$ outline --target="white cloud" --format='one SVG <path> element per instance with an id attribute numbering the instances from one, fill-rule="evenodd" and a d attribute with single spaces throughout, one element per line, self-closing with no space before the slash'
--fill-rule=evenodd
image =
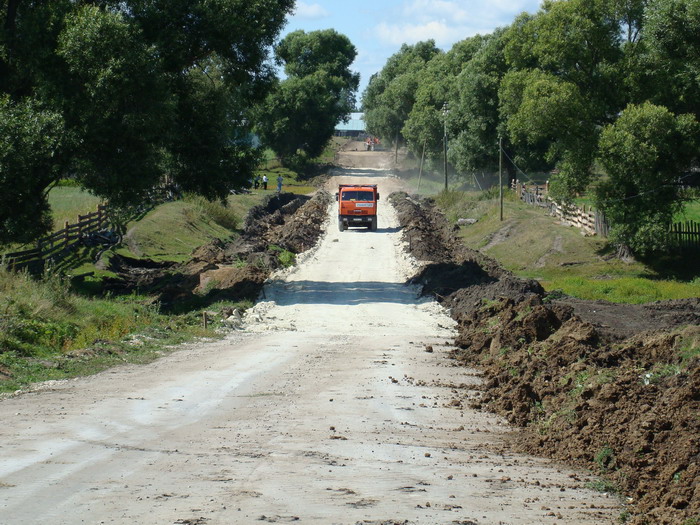
<path id="1" fill-rule="evenodd" d="M 535 8 L 540 0 L 407 0 L 396 14 L 399 15 L 392 20 L 378 23 L 374 28 L 374 33 L 382 42 L 396 46 L 404 43 L 411 44 L 424 40 L 433 39 L 439 47 L 449 47 L 456 42 L 473 35 L 491 33 L 496 27 L 510 24 L 518 13 Z"/>
<path id="2" fill-rule="evenodd" d="M 433 38 L 438 46 L 446 45 L 455 41 L 459 32 L 459 28 L 448 26 L 445 21 L 432 21 L 422 24 L 394 24 L 380 23 L 376 28 L 377 34 L 382 41 L 392 45 L 399 46 L 404 43 L 412 44 Z"/>
<path id="3" fill-rule="evenodd" d="M 317 19 L 324 18 L 330 16 L 330 12 L 318 3 L 311 4 L 304 2 L 298 2 L 296 6 L 295 12 L 295 16 L 306 19 Z"/>
<path id="4" fill-rule="evenodd" d="M 424 21 L 437 17 L 444 19 L 448 19 L 458 23 L 462 23 L 469 19 L 469 11 L 456 2 L 443 0 L 413 0 L 411 3 L 405 6 L 404 11 L 405 16 Z"/>

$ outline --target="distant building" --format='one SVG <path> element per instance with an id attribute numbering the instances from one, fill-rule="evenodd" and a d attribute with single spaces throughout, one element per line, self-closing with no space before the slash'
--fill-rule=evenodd
<path id="1" fill-rule="evenodd" d="M 335 130 L 335 135 L 338 136 L 357 137 L 361 137 L 366 134 L 365 130 L 364 113 L 358 112 L 350 113 L 350 119 L 346 123 L 341 122 L 336 125 Z"/>

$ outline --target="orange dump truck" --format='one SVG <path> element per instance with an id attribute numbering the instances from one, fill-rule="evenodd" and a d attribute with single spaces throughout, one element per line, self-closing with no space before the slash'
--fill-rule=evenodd
<path id="1" fill-rule="evenodd" d="M 339 185 L 339 189 L 335 196 L 338 203 L 338 220 L 339 230 L 343 231 L 349 227 L 359 226 L 368 228 L 375 232 L 377 228 L 377 202 L 379 199 L 379 194 L 377 190 L 377 185 Z"/>

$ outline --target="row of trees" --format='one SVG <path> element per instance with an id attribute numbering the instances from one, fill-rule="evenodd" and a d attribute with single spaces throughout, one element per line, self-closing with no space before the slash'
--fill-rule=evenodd
<path id="1" fill-rule="evenodd" d="M 664 233 L 683 200 L 678 184 L 679 174 L 699 157 L 700 81 L 700 0 L 545 0 L 536 15 L 522 14 L 508 27 L 460 41 L 444 53 L 430 41 L 402 47 L 371 80 L 362 97 L 369 131 L 391 139 L 399 136 L 416 155 L 440 156 L 442 149 L 443 124 L 448 127 L 449 159 L 459 172 L 492 171 L 498 166 L 498 140 L 502 136 L 506 153 L 525 171 L 555 171 L 552 186 L 555 197 L 566 200 L 589 187 L 597 166 L 602 166 L 608 176 L 597 187 L 597 202 L 613 223 L 613 239 L 641 253 L 664 248 Z"/>
<path id="2" fill-rule="evenodd" d="M 294 6 L 294 0 L 59 0 L 46 1 L 0 0 L 0 242 L 26 242 L 47 231 L 51 224 L 47 193 L 60 178 L 73 177 L 85 188 L 117 205 L 137 202 L 166 175 L 181 188 L 215 200 L 245 185 L 259 163 L 260 151 L 252 147 L 250 136 L 257 126 L 268 144 L 286 158 L 296 157 L 303 148 L 312 156 L 332 136 L 326 123 L 315 125 L 304 108 L 323 108 L 334 124 L 348 112 L 357 88 L 357 78 L 348 69 L 356 54 L 348 39 L 334 32 L 293 33 L 275 47 L 279 34 Z M 288 78 L 280 83 L 274 58 L 285 64 Z M 301 135 L 313 138 L 312 147 L 291 138 Z"/>

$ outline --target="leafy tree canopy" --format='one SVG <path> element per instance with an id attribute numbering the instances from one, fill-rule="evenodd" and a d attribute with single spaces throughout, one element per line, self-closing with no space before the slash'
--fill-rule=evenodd
<path id="1" fill-rule="evenodd" d="M 574 84 L 563 80 L 550 73 L 536 69 L 528 71 L 514 71 L 507 74 L 503 80 L 501 88 L 502 113 L 506 118 L 507 129 L 513 143 L 526 149 L 543 150 L 545 160 L 550 163 L 558 163 L 561 170 L 559 183 L 566 186 L 559 192 L 564 196 L 583 190 L 589 181 L 590 168 L 593 158 L 596 133 L 590 118 L 590 106 L 578 87 Z"/>
<path id="2" fill-rule="evenodd" d="M 390 57 L 382 70 L 372 77 L 363 95 L 363 105 L 367 130 L 371 133 L 390 140 L 399 135 L 414 105 L 421 72 L 434 57 L 442 53 L 435 45 L 433 39 L 425 42 L 420 42 L 412 46 L 404 44 L 399 52 Z"/>
<path id="3" fill-rule="evenodd" d="M 473 57 L 464 67 L 455 82 L 455 101 L 450 102 L 449 135 L 453 137 L 450 143 L 449 158 L 459 170 L 469 171 L 497 169 L 498 163 L 498 152 L 497 148 L 500 124 L 498 91 L 503 77 L 507 71 L 504 53 L 505 42 L 503 38 L 504 30 L 498 30 L 483 39 L 483 43 Z"/>
<path id="4" fill-rule="evenodd" d="M 0 192 L 31 208 L 42 196 L 48 186 L 60 177 L 73 176 L 93 193 L 121 204 L 137 200 L 167 174 L 182 187 L 212 198 L 221 198 L 247 181 L 257 156 L 246 143 L 252 106 L 264 98 L 274 79 L 274 70 L 268 59 L 269 52 L 294 4 L 294 0 L 127 0 L 27 2 L 8 0 L 0 4 L 0 97 L 4 94 L 2 110 L 10 114 L 37 114 L 44 123 L 44 144 L 54 144 L 50 171 L 38 154 L 22 156 L 35 142 L 28 133 L 11 134 L 11 125 L 1 128 L 0 143 L 11 143 L 14 154 L 3 156 L 0 171 L 11 175 L 1 178 Z M 40 215 L 24 217 L 20 228 L 19 217 L 4 207 L 0 211 L 0 227 L 6 238 L 19 238 L 18 230 L 37 232 L 49 225 Z M 11 174 L 35 173 L 36 181 Z"/>
<path id="5" fill-rule="evenodd" d="M 641 105 L 630 105 L 622 113 L 615 123 L 605 127 L 600 138 L 600 161 L 606 169 L 609 177 L 599 188 L 597 194 L 597 206 L 605 212 L 612 224 L 611 238 L 640 254 L 667 249 L 667 231 L 674 215 L 682 205 L 679 192 L 678 173 L 697 152 L 700 128 L 694 116 L 688 114 L 676 116 L 665 108 L 647 102 Z"/>
<path id="6" fill-rule="evenodd" d="M 457 86 L 456 79 L 466 65 L 470 63 L 474 54 L 484 45 L 485 37 L 477 36 L 456 43 L 447 53 L 436 54 L 416 76 L 417 86 L 415 94 L 415 99 L 402 131 L 402 134 L 415 154 L 421 155 L 424 145 L 428 156 L 441 154 L 443 148 L 442 141 L 442 134 L 445 118 L 443 110 L 445 104 L 449 106 L 456 100 Z"/>
<path id="7" fill-rule="evenodd" d="M 29 241 L 46 231 L 52 224 L 46 190 L 59 176 L 61 164 L 60 153 L 66 138 L 65 126 L 60 114 L 42 109 L 34 100 L 26 99 L 19 103 L 12 103 L 6 94 L 0 97 L 0 150 L 0 188 L 4 189 L 0 194 L 0 243 Z M 27 198 L 11 188 L 21 189 L 33 198 Z M 5 140 L 9 136 L 13 140 Z"/>
<path id="8" fill-rule="evenodd" d="M 700 120 L 700 0 L 650 0 L 645 13 L 646 19 L 645 32 L 648 48 L 652 58 L 652 68 L 665 72 L 657 99 L 672 110 L 680 113 L 691 112 Z"/>
<path id="9" fill-rule="evenodd" d="M 277 59 L 283 64 L 288 78 L 280 82 L 260 106 L 256 118 L 256 128 L 263 142 L 270 147 L 289 165 L 300 167 L 309 159 L 319 155 L 333 134 L 337 123 L 346 118 L 355 106 L 355 95 L 359 82 L 359 75 L 349 69 L 356 56 L 356 49 L 347 37 L 333 30 L 308 32 L 296 31 L 286 36 L 276 48 Z"/>

